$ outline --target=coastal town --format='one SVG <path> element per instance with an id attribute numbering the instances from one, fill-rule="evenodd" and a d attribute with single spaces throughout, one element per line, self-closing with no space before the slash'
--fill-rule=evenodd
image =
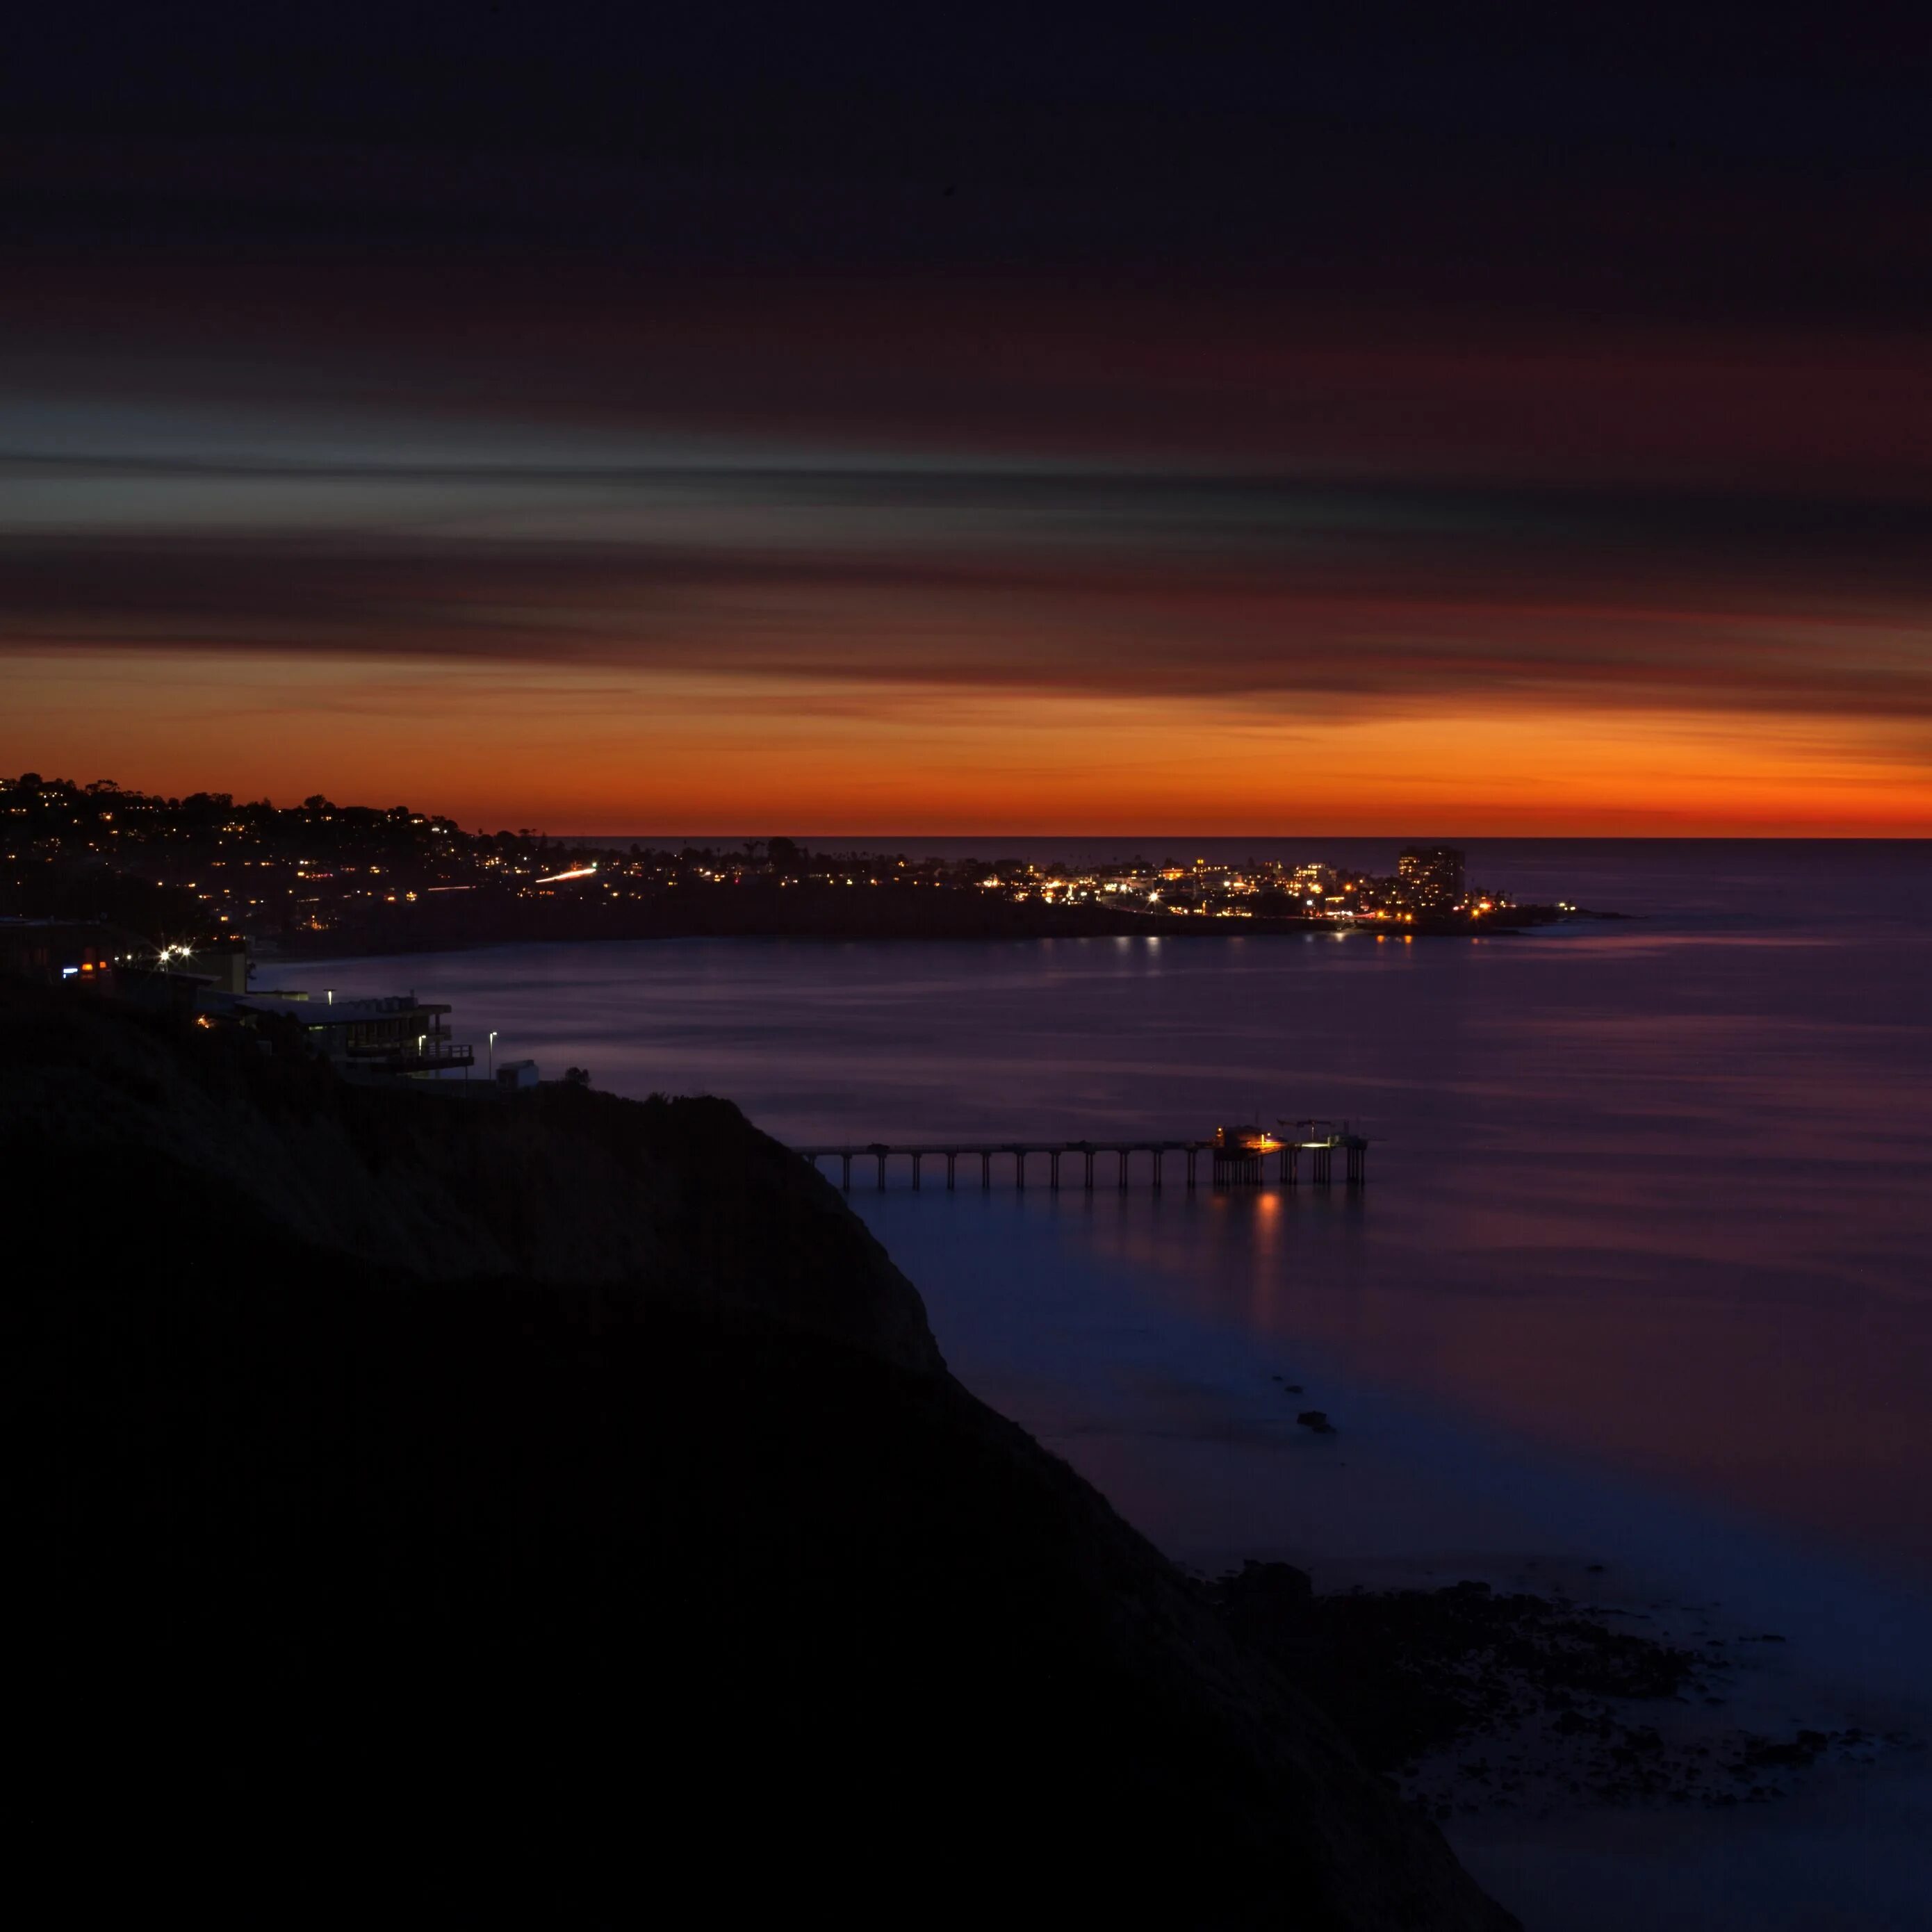
<path id="1" fill-rule="evenodd" d="M 1468 880 L 1463 852 L 1446 844 L 1406 846 L 1388 875 L 1322 862 L 1134 856 L 1092 864 L 811 849 L 789 837 L 672 848 L 549 837 L 530 830 L 464 832 L 452 818 L 410 808 L 343 806 L 318 795 L 286 808 L 208 792 L 178 798 L 28 773 L 0 781 L 0 976 L 92 992 L 324 1059 L 350 1080 L 449 1082 L 491 1092 L 537 1084 L 536 1063 L 497 1052 L 496 1031 L 476 1042 L 453 1038 L 448 1006 L 403 993 L 356 999 L 303 984 L 302 962 L 508 942 L 690 936 L 986 939 L 1364 932 L 1380 940 L 1510 932 L 1579 914 L 1572 906 L 1525 907 Z M 1260 1181 L 1262 1148 L 1213 1148 L 1216 1178 Z M 1321 1138 L 1315 1178 L 1324 1180 L 1332 1135 Z M 1012 1147 L 1016 1182 L 1024 1186 L 1027 1149 Z M 1059 1155 L 1044 1146 L 1053 1184 L 1058 1186 Z M 1349 1184 L 1358 1181 L 1359 1150 L 1347 1154 Z"/>
<path id="2" fill-rule="evenodd" d="M 813 850 L 788 837 L 678 848 L 548 836 L 530 829 L 466 832 L 451 818 L 408 807 L 341 806 L 318 794 L 286 808 L 213 792 L 166 798 L 98 780 L 82 784 L 30 772 L 0 781 L 0 915 L 106 917 L 170 944 L 246 938 L 257 952 L 292 955 L 410 950 L 507 940 L 656 936 L 681 933 L 976 936 L 1228 930 L 1220 921 L 1250 921 L 1249 930 L 1363 929 L 1404 935 L 1506 930 L 1577 915 L 1572 904 L 1524 905 L 1467 876 L 1463 853 L 1450 845 L 1408 845 L 1388 874 L 1307 859 L 1230 861 L 1178 851 L 1077 865 L 999 855 L 944 859 L 902 852 Z"/>

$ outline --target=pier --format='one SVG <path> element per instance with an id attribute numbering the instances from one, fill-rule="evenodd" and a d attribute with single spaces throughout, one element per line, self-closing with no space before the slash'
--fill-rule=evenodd
<path id="1" fill-rule="evenodd" d="M 1208 1156 L 1210 1184 L 1215 1187 L 1265 1186 L 1271 1159 L 1280 1184 L 1295 1186 L 1302 1179 L 1302 1156 L 1308 1156 L 1308 1179 L 1313 1185 L 1327 1186 L 1335 1180 L 1334 1154 L 1342 1153 L 1343 1184 L 1354 1189 L 1365 1184 L 1367 1139 L 1358 1133 L 1305 1122 L 1286 1138 L 1256 1131 L 1219 1131 L 1212 1138 L 972 1142 L 932 1142 L 806 1146 L 794 1150 L 820 1170 L 821 1162 L 837 1160 L 841 1188 L 850 1192 L 854 1162 L 872 1164 L 876 1189 L 886 1189 L 889 1162 L 908 1162 L 911 1186 L 920 1190 L 932 1164 L 944 1163 L 944 1186 L 957 1189 L 960 1164 L 965 1161 L 969 1183 L 976 1161 L 980 1187 L 989 1191 L 998 1177 L 1022 1192 L 1043 1162 L 1047 1189 L 1058 1192 L 1065 1182 L 1089 1192 L 1106 1183 L 1124 1192 L 1131 1186 L 1137 1164 L 1154 1190 L 1163 1187 L 1168 1156 L 1174 1156 L 1185 1187 L 1191 1191 L 1199 1184 L 1202 1156 Z"/>

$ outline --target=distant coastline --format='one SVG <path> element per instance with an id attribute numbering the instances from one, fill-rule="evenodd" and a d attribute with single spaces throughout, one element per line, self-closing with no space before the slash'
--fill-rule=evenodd
<path id="1" fill-rule="evenodd" d="M 1340 862 L 1307 853 L 1240 860 L 1121 854 L 1080 861 L 820 850 L 778 835 L 725 847 L 626 848 L 556 839 L 530 829 L 466 832 L 445 814 L 338 804 L 316 794 L 292 807 L 210 792 L 175 798 L 28 772 L 0 779 L 0 916 L 108 922 L 168 956 L 238 949 L 290 958 L 417 952 L 538 941 L 688 938 L 1010 940 L 1059 938 L 1270 936 L 1373 932 L 1378 939 L 1509 935 L 1565 922 L 1616 916 L 1546 896 L 1528 904 L 1471 874 L 1461 847 L 1414 843 L 1394 854 Z"/>

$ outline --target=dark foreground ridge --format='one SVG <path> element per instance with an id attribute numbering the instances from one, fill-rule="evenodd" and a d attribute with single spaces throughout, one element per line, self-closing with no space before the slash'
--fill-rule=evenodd
<path id="1" fill-rule="evenodd" d="M 322 1066 L 77 1002 L 0 992 L 0 1135 L 10 1184 L 11 1408 L 25 1429 L 28 1527 L 15 1575 L 32 1614 L 16 1753 L 35 1778 L 28 1834 L 56 1853 L 74 1916 L 109 1894 L 193 1898 L 200 1918 L 274 1923 L 352 1905 L 362 1918 L 578 1923 L 834 1915 L 844 1924 L 982 1922 L 1500 1929 L 1511 1924 L 1324 1714 L 1085 1484 L 946 1374 L 916 1294 L 830 1186 L 721 1101 L 628 1102 L 562 1088 L 484 1107 L 339 1084 Z"/>

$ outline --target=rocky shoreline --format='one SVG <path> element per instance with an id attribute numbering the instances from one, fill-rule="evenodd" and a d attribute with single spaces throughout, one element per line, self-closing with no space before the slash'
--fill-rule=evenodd
<path id="1" fill-rule="evenodd" d="M 1807 1772 L 1821 1766 L 1871 1763 L 1923 1750 L 1924 1742 L 1904 1732 L 1871 1732 L 1856 1726 L 1760 1730 L 1728 1718 L 1754 1646 L 1783 1643 L 1778 1633 L 1720 1635 L 1710 1606 L 1656 1604 L 1646 1612 L 1466 1581 L 1437 1588 L 1364 1589 L 1316 1594 L 1307 1574 L 1282 1562 L 1252 1562 L 1202 1586 L 1231 1626 L 1335 1719 L 1372 1767 L 1395 1778 L 1409 1802 L 1438 1821 L 1513 1810 L 1547 1818 L 1566 1811 L 1694 1805 L 1717 1810 L 1787 1797 Z M 1663 1614 L 1693 1641 L 1630 1628 Z"/>

